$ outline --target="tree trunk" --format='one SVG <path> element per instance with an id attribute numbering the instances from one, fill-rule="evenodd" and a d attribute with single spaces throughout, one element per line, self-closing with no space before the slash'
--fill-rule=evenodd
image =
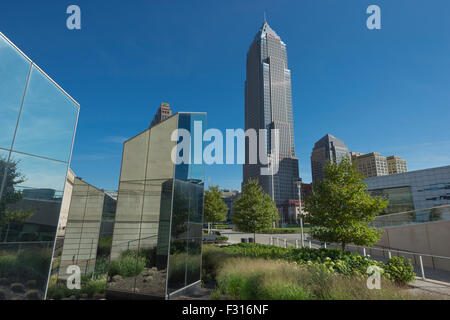
<path id="1" fill-rule="evenodd" d="M 254 245 L 256 245 L 256 231 L 254 231 L 254 235 L 253 240 Z"/>
<path id="2" fill-rule="evenodd" d="M 342 248 L 342 251 L 345 251 L 345 248 L 346 244 L 344 243 L 341 244 Z"/>

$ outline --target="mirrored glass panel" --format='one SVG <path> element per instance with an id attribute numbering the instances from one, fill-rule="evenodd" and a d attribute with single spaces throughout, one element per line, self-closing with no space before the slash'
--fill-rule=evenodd
<path id="1" fill-rule="evenodd" d="M 66 163 L 58 162 L 20 154 L 13 152 L 7 168 L 7 177 L 2 200 L 0 234 L 2 241 L 0 248 L 0 276 L 8 286 L 7 299 L 43 299 L 49 272 L 60 209 L 67 167 Z M 8 264 L 3 264 L 6 260 Z M 30 293 L 32 289 L 34 293 Z"/>
<path id="2" fill-rule="evenodd" d="M 26 84 L 31 63 L 19 52 L 0 35 L 0 148 L 10 149 L 18 118 L 20 108 L 25 90 Z"/>
<path id="3" fill-rule="evenodd" d="M 42 73 L 37 68 L 33 66 L 17 131 L 16 139 L 13 148 L 16 151 L 40 156 L 63 161 L 68 161 L 70 154 L 78 109 L 75 103 Z"/>
<path id="4" fill-rule="evenodd" d="M 178 164 L 175 169 L 175 181 L 172 216 L 169 268 L 168 294 L 173 293 L 182 288 L 195 282 L 200 280 L 201 268 L 201 254 L 203 210 L 204 172 L 204 164 Z M 195 123 L 201 124 L 202 130 L 202 136 L 206 128 L 206 114 L 182 113 L 179 116 L 179 128 L 188 130 L 191 134 L 191 155 L 193 155 L 196 147 L 194 138 L 192 139 Z M 204 144 L 203 140 L 199 149 L 204 150 Z"/>

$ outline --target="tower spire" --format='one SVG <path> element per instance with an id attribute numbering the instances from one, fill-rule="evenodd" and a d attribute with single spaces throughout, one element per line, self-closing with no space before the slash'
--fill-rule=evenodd
<path id="1" fill-rule="evenodd" d="M 266 11 L 264 11 L 264 23 L 267 23 L 266 15 Z"/>

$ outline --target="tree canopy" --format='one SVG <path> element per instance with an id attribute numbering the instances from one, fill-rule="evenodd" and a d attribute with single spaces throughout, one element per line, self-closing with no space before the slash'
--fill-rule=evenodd
<path id="1" fill-rule="evenodd" d="M 381 232 L 375 228 L 368 225 L 378 214 L 382 210 L 387 207 L 388 201 L 378 197 L 373 197 L 366 191 L 367 187 L 364 183 L 364 176 L 358 172 L 355 166 L 346 158 L 338 163 L 329 163 L 324 171 L 324 179 L 313 186 L 313 192 L 309 197 L 305 199 L 305 209 L 309 214 L 306 221 L 312 224 L 311 236 L 321 241 L 340 243 L 344 250 L 347 243 L 354 243 L 358 245 L 365 245 L 369 246 L 377 242 L 381 236 Z"/>
<path id="2" fill-rule="evenodd" d="M 243 187 L 241 196 L 234 202 L 234 209 L 232 213 L 232 220 L 239 230 L 245 232 L 252 232 L 255 238 L 256 232 L 258 232 L 266 230 L 272 227 L 274 221 L 278 221 L 279 217 L 275 202 L 271 198 L 258 184 L 258 180 L 249 180 Z"/>
<path id="3" fill-rule="evenodd" d="M 0 158 L 0 189 L 3 183 L 3 192 L 0 203 L 0 227 L 7 226 L 12 223 L 23 223 L 31 217 L 33 213 L 29 211 L 16 210 L 12 210 L 11 206 L 21 200 L 23 196 L 22 192 L 16 190 L 15 186 L 24 182 L 25 180 L 24 176 L 19 171 L 17 167 L 19 162 L 15 161 L 8 161 L 4 158 Z"/>
<path id="4" fill-rule="evenodd" d="M 219 189 L 219 186 L 211 186 L 205 191 L 204 204 L 204 220 L 209 223 L 213 223 L 218 222 L 225 221 L 228 210 L 228 208 L 222 198 L 222 193 Z"/>

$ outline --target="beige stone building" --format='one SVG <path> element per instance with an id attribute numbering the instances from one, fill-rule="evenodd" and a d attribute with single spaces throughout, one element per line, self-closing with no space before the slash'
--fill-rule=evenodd
<path id="1" fill-rule="evenodd" d="M 352 162 L 356 163 L 356 167 L 366 178 L 378 176 L 389 175 L 388 167 L 386 158 L 379 153 L 374 152 L 366 154 L 362 154 L 355 152 L 351 152 Z"/>
<path id="2" fill-rule="evenodd" d="M 399 156 L 394 156 L 394 155 L 386 158 L 387 161 L 388 171 L 389 174 L 395 174 L 407 172 L 407 168 L 406 161 Z"/>

